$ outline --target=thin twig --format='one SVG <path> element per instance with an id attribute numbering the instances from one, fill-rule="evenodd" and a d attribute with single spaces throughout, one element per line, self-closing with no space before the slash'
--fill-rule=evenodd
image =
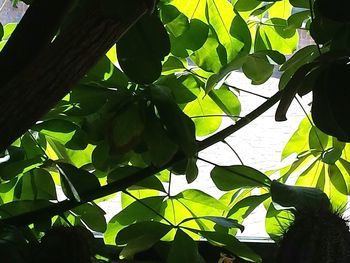
<path id="1" fill-rule="evenodd" d="M 227 145 L 236 156 L 242 165 L 244 165 L 244 164 L 242 160 L 238 154 L 230 144 L 224 139 L 225 140 L 222 140 L 223 143 Z"/>
<path id="2" fill-rule="evenodd" d="M 226 85 L 226 86 L 237 90 L 243 92 L 260 97 L 264 99 L 269 99 L 269 97 L 255 93 L 250 91 L 235 87 L 235 86 L 225 83 L 223 84 Z"/>

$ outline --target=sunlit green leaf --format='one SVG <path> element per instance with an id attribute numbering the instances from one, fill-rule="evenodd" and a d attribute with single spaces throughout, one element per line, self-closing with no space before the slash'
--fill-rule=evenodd
<path id="1" fill-rule="evenodd" d="M 263 194 L 261 195 L 257 195 L 249 196 L 239 201 L 232 207 L 228 213 L 227 217 L 232 218 L 238 220 L 238 222 L 242 223 L 245 218 L 250 214 L 271 195 L 267 194 Z"/>
<path id="2" fill-rule="evenodd" d="M 262 54 L 256 53 L 257 54 L 252 54 L 248 56 L 246 62 L 243 64 L 242 69 L 244 73 L 248 78 L 252 80 L 252 84 L 257 84 L 257 85 L 261 84 L 265 82 L 272 76 L 274 66 L 269 63 L 269 62 L 266 56 Z"/>
<path id="3" fill-rule="evenodd" d="M 102 233 L 105 231 L 107 226 L 105 216 L 104 218 L 105 213 L 101 208 L 94 204 L 88 203 L 86 203 L 71 210 L 71 212 L 75 215 L 87 225 L 91 230 L 96 231 Z"/>
<path id="4" fill-rule="evenodd" d="M 204 216 L 209 214 L 213 215 L 214 214 L 218 214 L 223 211 L 227 209 L 227 207 L 219 201 L 213 197 L 206 193 L 202 191 L 193 189 L 189 189 L 184 191 L 183 191 L 175 196 L 174 198 L 176 199 L 187 207 L 191 209 L 197 216 Z"/>
<path id="5" fill-rule="evenodd" d="M 200 91 L 202 92 L 198 95 L 197 99 L 189 103 L 185 106 L 184 111 L 187 115 L 191 117 L 191 118 L 195 124 L 196 130 L 196 136 L 205 136 L 210 134 L 217 130 L 220 127 L 222 119 L 221 115 L 222 111 L 210 96 L 206 96 L 203 90 Z"/>
<path id="6" fill-rule="evenodd" d="M 136 222 L 140 222 L 150 220 L 160 220 L 159 216 L 142 204 L 152 207 L 155 211 L 159 211 L 161 205 L 163 201 L 164 197 L 158 196 L 153 197 L 149 197 L 141 200 L 143 204 L 139 202 L 134 202 L 129 205 L 122 210 L 117 214 L 108 222 L 107 229 L 104 234 L 104 240 L 106 244 L 115 244 L 115 238 L 118 232 L 125 227 L 132 224 Z"/>
<path id="7" fill-rule="evenodd" d="M 19 180 L 16 186 L 15 191 L 15 196 L 19 199 L 28 200 L 45 199 L 50 200 L 54 200 L 57 198 L 56 194 L 56 190 L 54 182 L 50 173 L 43 169 L 38 168 L 24 174 Z"/>
<path id="8" fill-rule="evenodd" d="M 228 115 L 231 119 L 236 120 L 238 119 L 241 109 L 241 105 L 239 100 L 235 94 L 226 86 L 223 86 L 218 89 L 213 90 L 208 94 L 211 99 L 219 106 L 224 113 Z"/>
<path id="9" fill-rule="evenodd" d="M 239 165 L 235 165 L 231 166 L 217 166 L 212 169 L 211 173 L 211 177 L 215 184 L 220 190 L 227 191 L 243 187 L 255 187 L 270 186 L 271 181 L 266 175 L 255 169 L 247 166 Z"/>
<path id="10" fill-rule="evenodd" d="M 285 210 L 278 210 L 274 207 L 272 203 L 270 203 L 267 210 L 265 221 L 265 225 L 266 231 L 272 239 L 277 240 L 279 240 L 284 233 L 284 231 L 292 222 L 294 218 L 294 216 L 291 211 Z"/>
<path id="11" fill-rule="evenodd" d="M 268 25 L 260 25 L 258 29 L 257 34 L 255 41 L 255 51 L 270 49 L 276 50 L 285 55 L 292 54 L 296 50 L 298 42 L 298 32 L 294 29 L 288 29 L 288 21 L 280 18 L 271 18 L 264 23 Z"/>
<path id="12" fill-rule="evenodd" d="M 200 234 L 210 242 L 214 242 L 223 247 L 234 254 L 243 259 L 252 262 L 262 262 L 262 258 L 258 255 L 246 245 L 241 242 L 233 236 L 228 234 L 217 232 L 207 232 L 201 231 Z"/>
<path id="13" fill-rule="evenodd" d="M 166 262 L 168 263 L 187 262 L 200 263 L 204 263 L 205 261 L 204 260 L 199 253 L 197 244 L 196 243 L 193 239 L 182 230 L 181 229 L 177 229 L 175 237 L 173 242 L 172 243 L 168 257 Z"/>

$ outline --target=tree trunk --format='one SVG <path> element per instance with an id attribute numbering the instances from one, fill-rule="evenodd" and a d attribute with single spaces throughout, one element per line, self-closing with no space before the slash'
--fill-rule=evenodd
<path id="1" fill-rule="evenodd" d="M 99 8 L 91 8 L 79 22 L 69 27 L 56 38 L 50 46 L 42 51 L 31 63 L 18 73 L 16 77 L 8 82 L 0 90 L 0 151 L 5 150 L 10 144 L 24 133 L 63 98 L 70 90 L 73 86 L 120 38 L 134 23 L 148 11 L 147 6 L 144 1 L 140 1 L 140 5 L 128 15 L 128 21 L 108 18 L 102 15 Z"/>

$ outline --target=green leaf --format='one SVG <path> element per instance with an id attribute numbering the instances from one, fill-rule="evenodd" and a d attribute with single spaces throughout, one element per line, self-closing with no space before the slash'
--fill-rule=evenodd
<path id="1" fill-rule="evenodd" d="M 224 0 L 207 0 L 207 7 L 206 12 L 207 10 L 208 21 L 210 25 L 215 32 L 219 41 L 224 48 L 226 52 L 227 62 L 232 61 L 238 54 L 244 45 L 241 41 L 231 34 L 231 24 L 236 15 L 233 10 L 232 5 L 228 1 Z"/>
<path id="2" fill-rule="evenodd" d="M 294 216 L 291 211 L 283 210 L 278 210 L 274 207 L 272 203 L 270 203 L 267 210 L 265 221 L 265 225 L 266 231 L 273 240 L 280 240 L 281 237 L 284 233 L 283 229 L 285 229 L 287 225 L 288 226 L 293 222 Z"/>
<path id="3" fill-rule="evenodd" d="M 37 167 L 38 167 L 43 164 L 43 158 L 39 156 L 37 156 L 37 157 L 25 160 L 24 160 L 9 162 L 0 163 L 0 174 L 2 179 L 5 180 L 9 180 L 19 175 L 23 174 L 32 170 Z"/>
<path id="4" fill-rule="evenodd" d="M 191 74 L 179 76 L 173 74 L 163 77 L 161 77 L 156 83 L 156 85 L 164 86 L 170 89 L 171 89 L 171 93 L 172 93 L 176 102 L 176 103 L 181 104 L 190 102 L 196 99 L 200 91 L 200 87 L 198 83 L 196 78 L 192 75 Z"/>
<path id="5" fill-rule="evenodd" d="M 123 153 L 127 152 L 133 148 L 134 146 L 138 144 L 141 138 L 141 133 L 142 135 L 144 129 L 144 125 L 143 121 L 141 117 L 141 112 L 140 107 L 137 103 L 133 103 L 128 105 L 126 109 L 118 114 L 114 119 L 112 125 L 113 128 L 112 133 L 112 138 L 113 146 L 116 148 L 117 152 Z"/>
<path id="6" fill-rule="evenodd" d="M 204 70 L 208 72 L 212 72 L 217 73 L 220 71 L 223 66 L 227 64 L 227 56 L 225 48 L 220 43 L 214 31 L 209 29 L 208 37 L 206 41 L 201 48 L 195 51 L 190 57 L 193 62 L 199 67 Z M 203 2 L 205 1 L 200 1 Z"/>
<path id="7" fill-rule="evenodd" d="M 274 180 L 271 184 L 271 196 L 273 201 L 282 206 L 287 207 L 294 207 L 298 210 L 317 211 L 320 209 L 323 210 L 328 210 L 330 207 L 330 202 L 326 194 L 319 189 L 315 188 L 308 187 L 294 186 L 290 186 L 286 185 Z"/>
<path id="8" fill-rule="evenodd" d="M 172 243 L 168 257 L 166 262 L 168 263 L 189 262 L 198 263 L 202 263 L 206 262 L 204 260 L 199 253 L 197 244 L 196 243 L 191 237 L 182 230 L 181 229 L 177 229 L 175 237 L 173 242 Z"/>
<path id="9" fill-rule="evenodd" d="M 132 258 L 135 254 L 146 250 L 150 248 L 172 229 L 171 225 L 167 225 L 154 221 L 147 221 L 133 224 L 121 230 L 117 235 L 116 240 L 116 244 L 120 246 L 125 246 L 120 253 L 120 258 L 123 259 L 125 258 L 128 259 Z"/>
<path id="10" fill-rule="evenodd" d="M 227 215 L 227 217 L 235 219 L 239 222 L 242 223 L 245 218 L 250 214 L 261 204 L 268 198 L 270 197 L 270 194 L 266 193 L 267 194 L 249 196 L 237 202 L 230 210 Z"/>
<path id="11" fill-rule="evenodd" d="M 45 199 L 50 200 L 57 200 L 55 184 L 50 173 L 43 169 L 37 168 L 29 172 L 25 173 L 19 180 L 15 188 L 15 195 L 18 199 L 27 200 Z"/>
<path id="12" fill-rule="evenodd" d="M 95 190 L 100 187 L 99 181 L 94 174 L 82 169 L 79 169 L 74 166 L 70 164 L 64 163 L 57 163 L 56 166 L 60 174 L 61 183 L 63 191 L 68 198 L 73 199 L 80 201 L 83 196 L 90 191 Z"/>
<path id="13" fill-rule="evenodd" d="M 136 173 L 142 170 L 142 168 L 133 166 L 121 166 L 123 167 L 118 167 L 113 170 L 109 173 L 108 172 L 107 181 L 108 183 L 120 180 L 133 174 L 138 174 Z M 149 177 L 138 182 L 133 186 L 131 187 L 134 189 L 139 187 L 145 189 L 151 189 L 158 190 L 162 192 L 165 192 L 164 186 L 156 176 L 149 176 Z"/>
<path id="14" fill-rule="evenodd" d="M 222 111 L 219 107 L 213 100 L 210 96 L 205 96 L 204 90 L 201 90 L 201 93 L 198 95 L 197 99 L 189 103 L 185 106 L 184 111 L 187 115 L 191 117 L 195 125 L 196 129 L 196 136 L 205 136 L 210 134 L 217 130 L 220 126 L 222 121 L 222 116 L 221 118 Z"/>
<path id="15" fill-rule="evenodd" d="M 183 61 L 176 57 L 172 56 L 168 56 L 168 57 L 164 63 L 163 62 L 162 70 L 162 74 L 169 74 L 180 71 L 181 70 L 185 70 L 186 68 Z"/>
<path id="16" fill-rule="evenodd" d="M 170 92 L 170 90 L 165 87 L 161 86 L 152 86 L 151 90 L 152 100 L 156 107 L 158 111 L 161 121 L 165 126 L 168 132 L 172 139 L 178 143 L 180 147 L 186 155 L 186 156 L 190 157 L 194 156 L 197 151 L 197 145 L 195 135 L 195 127 L 193 122 L 178 106 L 175 102 Z"/>
<path id="17" fill-rule="evenodd" d="M 316 127 L 312 127 L 310 130 L 309 135 L 309 148 L 311 149 L 315 149 L 321 151 L 323 151 L 323 149 L 327 148 L 327 147 L 330 137 L 321 131 Z"/>
<path id="18" fill-rule="evenodd" d="M 188 29 L 178 36 L 174 35 L 174 30 L 169 29 L 169 24 L 166 25 L 168 30 L 170 33 L 171 48 L 171 52 L 174 56 L 185 58 L 192 54 L 195 51 L 199 49 L 203 46 L 207 39 L 209 31 L 209 27 L 201 21 L 196 19 L 192 19 L 188 25 Z"/>
<path id="19" fill-rule="evenodd" d="M 266 50 L 272 49 L 277 51 L 285 55 L 291 54 L 296 50 L 298 42 L 298 32 L 294 29 L 289 29 L 287 20 L 279 18 L 273 18 L 264 22 L 269 25 L 260 25 L 257 31 L 255 42 L 255 51 Z"/>
<path id="20" fill-rule="evenodd" d="M 153 15 L 145 15 L 132 27 L 126 33 L 117 43 L 117 54 L 119 63 L 122 68 L 128 77 L 133 81 L 140 84 L 148 84 L 154 82 L 160 76 L 162 67 L 161 62 L 170 51 L 170 43 L 168 35 L 163 25 L 155 12 Z"/>
<path id="21" fill-rule="evenodd" d="M 214 242 L 216 245 L 224 247 L 226 249 L 231 252 L 235 255 L 247 261 L 254 262 L 262 262 L 262 258 L 258 255 L 246 245 L 240 242 L 238 239 L 231 235 L 225 233 L 215 232 L 200 231 L 200 234 L 210 242 Z"/>
<path id="22" fill-rule="evenodd" d="M 282 54 L 279 52 L 275 50 L 261 50 L 254 53 L 257 54 L 262 54 L 266 55 L 276 63 L 279 65 L 280 65 L 286 62 L 286 57 Z"/>
<path id="23" fill-rule="evenodd" d="M 169 136 L 166 132 L 161 122 L 155 115 L 153 109 L 147 109 L 145 112 L 145 127 L 144 131 L 143 136 L 151 157 L 152 162 L 154 165 L 159 167 L 165 164 L 171 160 L 178 150 L 178 146 Z"/>
<path id="24" fill-rule="evenodd" d="M 197 159 L 195 158 L 189 158 L 188 163 L 187 161 L 186 176 L 187 183 L 191 183 L 195 181 L 198 175 L 198 170 L 197 163 L 196 165 Z"/>
<path id="25" fill-rule="evenodd" d="M 108 222 L 107 229 L 104 234 L 104 240 L 106 244 L 115 244 L 115 238 L 118 232 L 125 227 L 130 225 L 136 222 L 140 222 L 150 220 L 160 220 L 161 218 L 148 208 L 143 205 L 144 203 L 148 206 L 153 208 L 155 211 L 159 211 L 161 206 L 163 202 L 164 196 L 154 196 L 142 199 L 142 204 L 136 201 L 132 203 L 126 207 L 117 214 Z"/>
<path id="26" fill-rule="evenodd" d="M 173 197 L 177 200 L 193 211 L 197 216 L 205 216 L 209 214 L 217 214 L 227 209 L 227 207 L 222 203 L 218 200 L 206 193 L 199 190 L 193 189 L 189 189 L 183 191 L 175 196 Z"/>
<path id="27" fill-rule="evenodd" d="M 107 226 L 105 217 L 105 213 L 101 208 L 94 204 L 88 203 L 81 205 L 71 210 L 71 212 L 75 215 L 86 224 L 89 228 L 90 229 L 97 232 L 104 233 L 106 229 Z"/>
<path id="28" fill-rule="evenodd" d="M 310 8 L 309 3 L 308 1 L 302 0 L 289 0 L 290 4 L 291 4 L 295 7 L 304 8 L 309 9 Z"/>
<path id="29" fill-rule="evenodd" d="M 266 175 L 255 169 L 247 166 L 239 165 L 235 165 L 231 166 L 217 166 L 212 169 L 211 173 L 211 177 L 217 188 L 223 191 L 229 191 L 237 188 L 246 187 L 258 187 L 269 186 L 271 183 L 271 181 Z"/>
<path id="30" fill-rule="evenodd" d="M 17 23 L 9 23 L 5 25 L 4 24 L 3 30 L 3 34 L 2 38 L 3 40 L 7 40 L 11 35 L 15 29 L 17 25 Z"/>
<path id="31" fill-rule="evenodd" d="M 46 121 L 41 122 L 35 125 L 32 129 L 41 133 L 44 135 L 49 137 L 58 141 L 64 145 L 68 148 L 73 149 L 84 149 L 87 145 L 87 137 L 85 133 L 80 129 L 81 128 L 72 122 L 60 119 L 51 119 Z"/>
<path id="32" fill-rule="evenodd" d="M 273 72 L 274 66 L 270 64 L 268 60 L 265 55 L 257 53 L 253 54 L 250 54 L 247 58 L 245 63 L 243 64 L 242 69 L 244 73 L 248 78 L 252 80 L 252 84 L 259 85 L 265 82 L 271 77 Z"/>
<path id="33" fill-rule="evenodd" d="M 303 23 L 306 19 L 310 19 L 310 12 L 309 10 L 305 10 L 294 14 L 289 17 L 287 21 L 288 21 L 288 23 L 289 27 L 296 28 L 296 29 L 301 28 Z"/>
<path id="34" fill-rule="evenodd" d="M 236 10 L 242 12 L 254 10 L 256 8 L 260 5 L 261 5 L 261 1 L 255 0 L 239 0 L 235 3 L 234 7 Z"/>
<path id="35" fill-rule="evenodd" d="M 126 88 L 128 84 L 128 80 L 126 76 L 109 60 L 107 56 L 103 56 L 93 68 L 88 71 L 86 77 L 81 81 L 86 82 L 96 82 L 100 85 L 102 85 L 106 87 L 121 88 Z"/>
<path id="36" fill-rule="evenodd" d="M 237 120 L 239 115 L 241 111 L 241 105 L 239 100 L 235 94 L 228 87 L 224 85 L 218 89 L 213 90 L 208 94 L 211 99 L 217 104 L 224 113 L 231 117 L 231 119 L 236 120 Z"/>
<path id="37" fill-rule="evenodd" d="M 219 72 L 216 74 L 211 75 L 207 80 L 205 87 L 206 92 L 208 93 L 212 90 L 216 89 L 216 87 L 220 87 L 223 84 L 227 77 L 232 71 L 240 69 L 246 60 L 247 56 L 248 55 L 241 55 L 237 57 L 237 58 L 220 68 Z"/>
<path id="38" fill-rule="evenodd" d="M 332 147 L 322 152 L 321 159 L 323 162 L 328 164 L 333 165 L 339 160 L 342 154 L 342 150 L 337 148 Z"/>
<path id="39" fill-rule="evenodd" d="M 244 230 L 244 226 L 238 223 L 238 221 L 230 218 L 227 218 L 219 216 L 201 216 L 203 217 L 198 217 L 188 218 L 184 219 L 179 225 L 180 225 L 186 222 L 193 220 L 203 219 L 211 221 L 222 227 L 227 228 L 238 228 L 242 233 Z"/>
<path id="40" fill-rule="evenodd" d="M 348 195 L 348 188 L 346 184 L 345 179 L 339 168 L 335 165 L 331 164 L 332 165 L 328 165 L 328 174 L 331 183 L 338 192 L 346 196 Z"/>
<path id="41" fill-rule="evenodd" d="M 51 204 L 48 200 L 22 200 L 18 201 L 13 201 L 9 203 L 4 204 L 0 206 L 0 217 L 3 218 L 7 218 L 21 214 L 34 211 L 42 208 L 46 207 Z"/>

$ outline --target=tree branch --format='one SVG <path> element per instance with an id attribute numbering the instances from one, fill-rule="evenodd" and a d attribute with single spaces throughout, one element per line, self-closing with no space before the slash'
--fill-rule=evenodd
<path id="1" fill-rule="evenodd" d="M 82 202 L 78 202 L 75 200 L 66 200 L 58 203 L 54 203 L 50 206 L 44 208 L 10 217 L 8 218 L 0 219 L 0 223 L 10 224 L 19 226 L 22 225 L 26 225 L 34 222 L 38 219 L 50 217 L 61 214 L 66 211 L 70 210 L 77 206 L 111 194 L 120 191 L 124 190 L 138 182 L 175 164 L 187 158 L 182 154 L 178 154 L 167 164 L 161 167 L 157 167 L 151 166 L 115 182 L 110 183 L 95 190 L 87 193 L 82 196 Z M 243 118 L 238 121 L 234 124 L 202 141 L 198 142 L 198 149 L 201 151 L 210 146 L 225 139 L 227 137 L 248 124 L 269 109 L 281 99 L 281 91 L 278 91 L 277 93 Z"/>
<path id="2" fill-rule="evenodd" d="M 127 20 L 107 18 L 102 13 L 97 3 L 85 10 L 82 16 L 73 24 L 64 29 L 49 46 L 41 51 L 33 60 L 29 65 L 25 65 L 24 69 L 19 72 L 0 89 L 0 110 L 1 114 L 0 119 L 0 152 L 4 150 L 16 139 L 24 133 L 63 98 L 73 86 L 122 36 L 134 23 L 148 11 L 145 1 L 139 0 L 140 4 L 127 16 Z"/>

